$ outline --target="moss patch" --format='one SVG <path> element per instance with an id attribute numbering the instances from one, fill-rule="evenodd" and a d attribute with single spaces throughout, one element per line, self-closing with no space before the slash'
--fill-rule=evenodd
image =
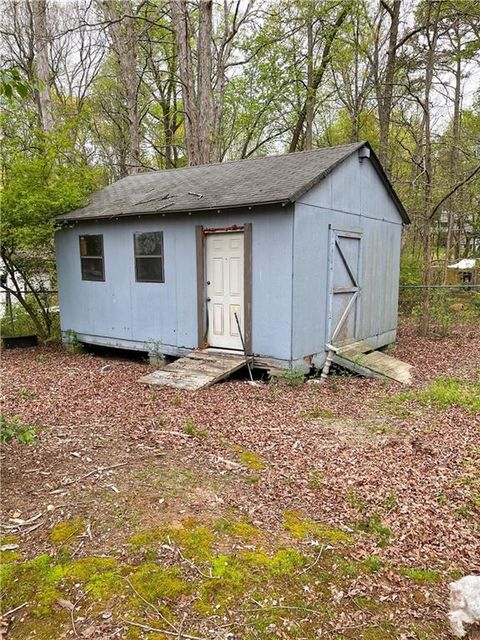
<path id="1" fill-rule="evenodd" d="M 266 463 L 262 457 L 258 454 L 254 452 L 246 450 L 241 450 L 238 454 L 238 459 L 244 466 L 253 471 L 262 471 L 267 467 Z"/>
<path id="2" fill-rule="evenodd" d="M 27 601 L 32 603 L 32 610 L 35 615 L 47 615 L 51 612 L 51 608 L 62 595 L 59 589 L 59 584 L 66 574 L 66 567 L 55 564 L 54 559 L 47 555 L 40 555 L 32 560 L 16 565 L 10 565 L 6 567 L 7 571 L 2 571 L 3 607 L 7 609 L 11 609 Z"/>
<path id="3" fill-rule="evenodd" d="M 149 547 L 161 543 L 165 544 L 171 541 L 175 542 L 180 548 L 185 557 L 194 561 L 202 562 L 210 559 L 212 555 L 212 547 L 215 540 L 215 533 L 205 526 L 192 519 L 187 519 L 182 522 L 183 528 L 165 527 L 141 531 L 130 538 L 129 543 L 133 545 L 138 551 L 143 547 Z"/>
<path id="4" fill-rule="evenodd" d="M 261 531 L 250 523 L 245 519 L 239 520 L 232 519 L 225 517 L 221 517 L 214 523 L 213 527 L 216 532 L 230 536 L 239 538 L 246 541 L 254 541 L 261 536 Z"/>
<path id="5" fill-rule="evenodd" d="M 18 561 L 22 559 L 22 555 L 17 549 L 8 550 L 0 551 L 0 566 Z M 0 545 L 4 546 L 9 545 L 13 545 L 18 544 L 18 540 L 16 536 L 12 535 L 2 535 L 0 538 Z"/>
<path id="6" fill-rule="evenodd" d="M 191 590 L 191 585 L 184 580 L 179 569 L 177 568 L 166 569 L 155 563 L 144 563 L 128 576 L 130 581 L 137 592 L 146 600 L 153 604 L 159 600 L 169 600 L 178 598 L 179 596 L 188 594 Z"/>
<path id="7" fill-rule="evenodd" d="M 121 587 L 123 580 L 119 574 L 117 562 L 111 558 L 86 557 L 71 562 L 68 567 L 66 576 L 70 581 L 83 583 L 85 591 L 95 600 L 102 600 L 107 599 L 116 593 Z"/>
<path id="8" fill-rule="evenodd" d="M 303 517 L 299 512 L 286 512 L 284 515 L 284 527 L 294 538 L 299 540 L 307 538 L 313 538 L 319 541 L 331 544 L 337 544 L 341 543 L 348 544 L 353 542 L 353 537 L 339 529 L 325 525 Z"/>
<path id="9" fill-rule="evenodd" d="M 50 539 L 53 544 L 65 544 L 72 541 L 72 539 L 82 534 L 85 530 L 85 520 L 78 518 L 74 518 L 57 523 L 50 534 Z"/>

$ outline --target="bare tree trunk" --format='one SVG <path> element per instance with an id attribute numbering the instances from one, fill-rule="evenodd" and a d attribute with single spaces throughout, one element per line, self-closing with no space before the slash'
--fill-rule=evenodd
<path id="1" fill-rule="evenodd" d="M 34 32 L 34 38 L 36 54 L 36 74 L 40 85 L 38 91 L 40 114 L 40 120 L 43 130 L 47 132 L 51 130 L 53 125 L 51 98 L 51 83 L 49 63 L 49 51 L 48 53 L 49 40 L 47 22 L 47 7 L 46 0 L 31 0 L 30 4 L 32 13 Z"/>
<path id="2" fill-rule="evenodd" d="M 426 55 L 424 95 L 423 104 L 424 152 L 424 174 L 423 223 L 422 227 L 423 241 L 423 283 L 424 287 L 421 308 L 421 314 L 419 324 L 419 333 L 424 336 L 428 334 L 430 323 L 430 292 L 429 288 L 432 282 L 431 254 L 432 234 L 432 186 L 433 174 L 431 128 L 431 97 L 436 51 L 438 40 L 438 25 L 439 15 L 442 2 L 438 3 L 434 0 L 428 0 L 428 22 L 431 26 L 433 32 L 427 31 L 428 49 Z"/>
<path id="3" fill-rule="evenodd" d="M 351 11 L 351 4 L 348 2 L 342 5 L 339 13 L 333 25 L 332 24 L 326 33 L 324 46 L 321 60 L 319 66 L 314 70 L 311 91 L 312 98 L 314 99 L 317 91 L 322 81 L 329 64 L 331 60 L 333 44 L 343 23 Z M 304 126 L 307 114 L 307 96 L 297 118 L 288 152 L 294 152 L 298 150 L 301 138 L 304 131 Z"/>
<path id="4" fill-rule="evenodd" d="M 126 160 L 126 167 L 128 175 L 136 174 L 141 170 L 142 164 L 140 160 L 140 118 L 138 106 L 138 93 L 140 82 L 137 70 L 137 38 L 130 0 L 122 0 L 118 3 L 113 0 L 101 0 L 105 18 L 110 21 L 109 29 L 114 49 L 118 59 L 120 80 L 124 87 L 128 125 L 128 133 L 129 145 Z"/>
<path id="5" fill-rule="evenodd" d="M 212 82 L 212 0 L 201 0 L 199 7 L 198 61 L 198 67 L 197 71 L 198 79 L 198 145 L 199 155 L 198 160 L 199 164 L 205 164 L 210 162 L 212 135 L 212 130 L 214 118 Z"/>
<path id="6" fill-rule="evenodd" d="M 389 149 L 389 137 L 392 107 L 393 101 L 393 90 L 396 67 L 396 60 L 397 46 L 401 0 L 394 0 L 392 6 L 388 5 L 386 0 L 382 2 L 382 6 L 387 9 L 391 21 L 389 33 L 389 41 L 387 62 L 385 70 L 384 81 L 380 83 L 377 89 L 378 112 L 380 133 L 379 148 L 379 159 L 386 171 L 390 173 L 388 149 Z"/>
<path id="7" fill-rule="evenodd" d="M 450 181 L 452 186 L 458 181 L 458 164 L 461 126 L 461 87 L 462 71 L 461 48 L 461 38 L 459 32 L 458 23 L 455 30 L 456 46 L 455 89 L 454 102 L 454 110 L 452 128 L 452 147 L 450 153 Z M 446 282 L 447 276 L 447 268 L 451 257 L 455 222 L 459 227 L 459 213 L 456 209 L 459 204 L 458 191 L 449 199 L 448 206 L 447 231 L 445 257 L 444 276 L 444 282 Z"/>
<path id="8" fill-rule="evenodd" d="M 305 132 L 305 150 L 312 150 L 313 138 L 314 101 L 315 99 L 313 85 L 313 75 L 314 71 L 313 60 L 313 49 L 314 45 L 313 34 L 313 19 L 311 16 L 307 23 L 307 84 L 306 107 Z"/>
<path id="9" fill-rule="evenodd" d="M 173 26 L 175 33 L 178 55 L 178 61 L 179 71 L 182 87 L 183 106 L 185 117 L 185 132 L 188 162 L 191 165 L 199 164 L 198 116 L 194 83 L 192 58 L 190 44 L 190 33 L 185 0 L 171 0 L 170 4 L 171 8 Z"/>

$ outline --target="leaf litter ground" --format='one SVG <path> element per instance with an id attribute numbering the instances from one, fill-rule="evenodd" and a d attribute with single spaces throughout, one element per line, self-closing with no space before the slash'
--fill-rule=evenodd
<path id="1" fill-rule="evenodd" d="M 420 340 L 408 324 L 402 329 L 394 354 L 414 365 L 414 385 L 408 390 L 383 381 L 334 376 L 325 384 L 286 385 L 232 381 L 195 393 L 141 386 L 136 381 L 150 369 L 145 363 L 85 354 L 70 354 L 55 346 L 4 352 L 2 360 L 2 414 L 39 427 L 39 441 L 32 446 L 14 444 L 2 447 L 2 591 L 4 612 L 29 603 L 5 619 L 7 638 L 242 638 L 429 639 L 450 637 L 445 621 L 448 582 L 463 574 L 480 572 L 480 413 L 475 399 L 480 383 L 480 338 L 478 327 L 460 327 L 444 340 Z"/>

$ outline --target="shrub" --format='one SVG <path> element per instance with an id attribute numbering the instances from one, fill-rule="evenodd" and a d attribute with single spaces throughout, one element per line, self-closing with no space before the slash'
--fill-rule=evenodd
<path id="1" fill-rule="evenodd" d="M 15 439 L 22 444 L 32 444 L 35 440 L 37 436 L 37 428 L 27 423 L 23 423 L 17 415 L 10 419 L 2 415 L 0 418 L 0 442 L 9 444 Z"/>

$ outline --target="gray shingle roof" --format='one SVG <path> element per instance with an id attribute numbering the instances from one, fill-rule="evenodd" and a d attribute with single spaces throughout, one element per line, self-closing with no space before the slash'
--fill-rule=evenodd
<path id="1" fill-rule="evenodd" d="M 351 144 L 297 153 L 144 173 L 124 178 L 93 194 L 86 206 L 58 217 L 59 221 L 94 219 L 146 214 L 190 212 L 293 202 L 328 174 L 343 161 L 367 143 L 359 142 Z M 389 188 L 402 216 L 407 222 L 409 218 L 375 157 L 379 172 Z"/>

